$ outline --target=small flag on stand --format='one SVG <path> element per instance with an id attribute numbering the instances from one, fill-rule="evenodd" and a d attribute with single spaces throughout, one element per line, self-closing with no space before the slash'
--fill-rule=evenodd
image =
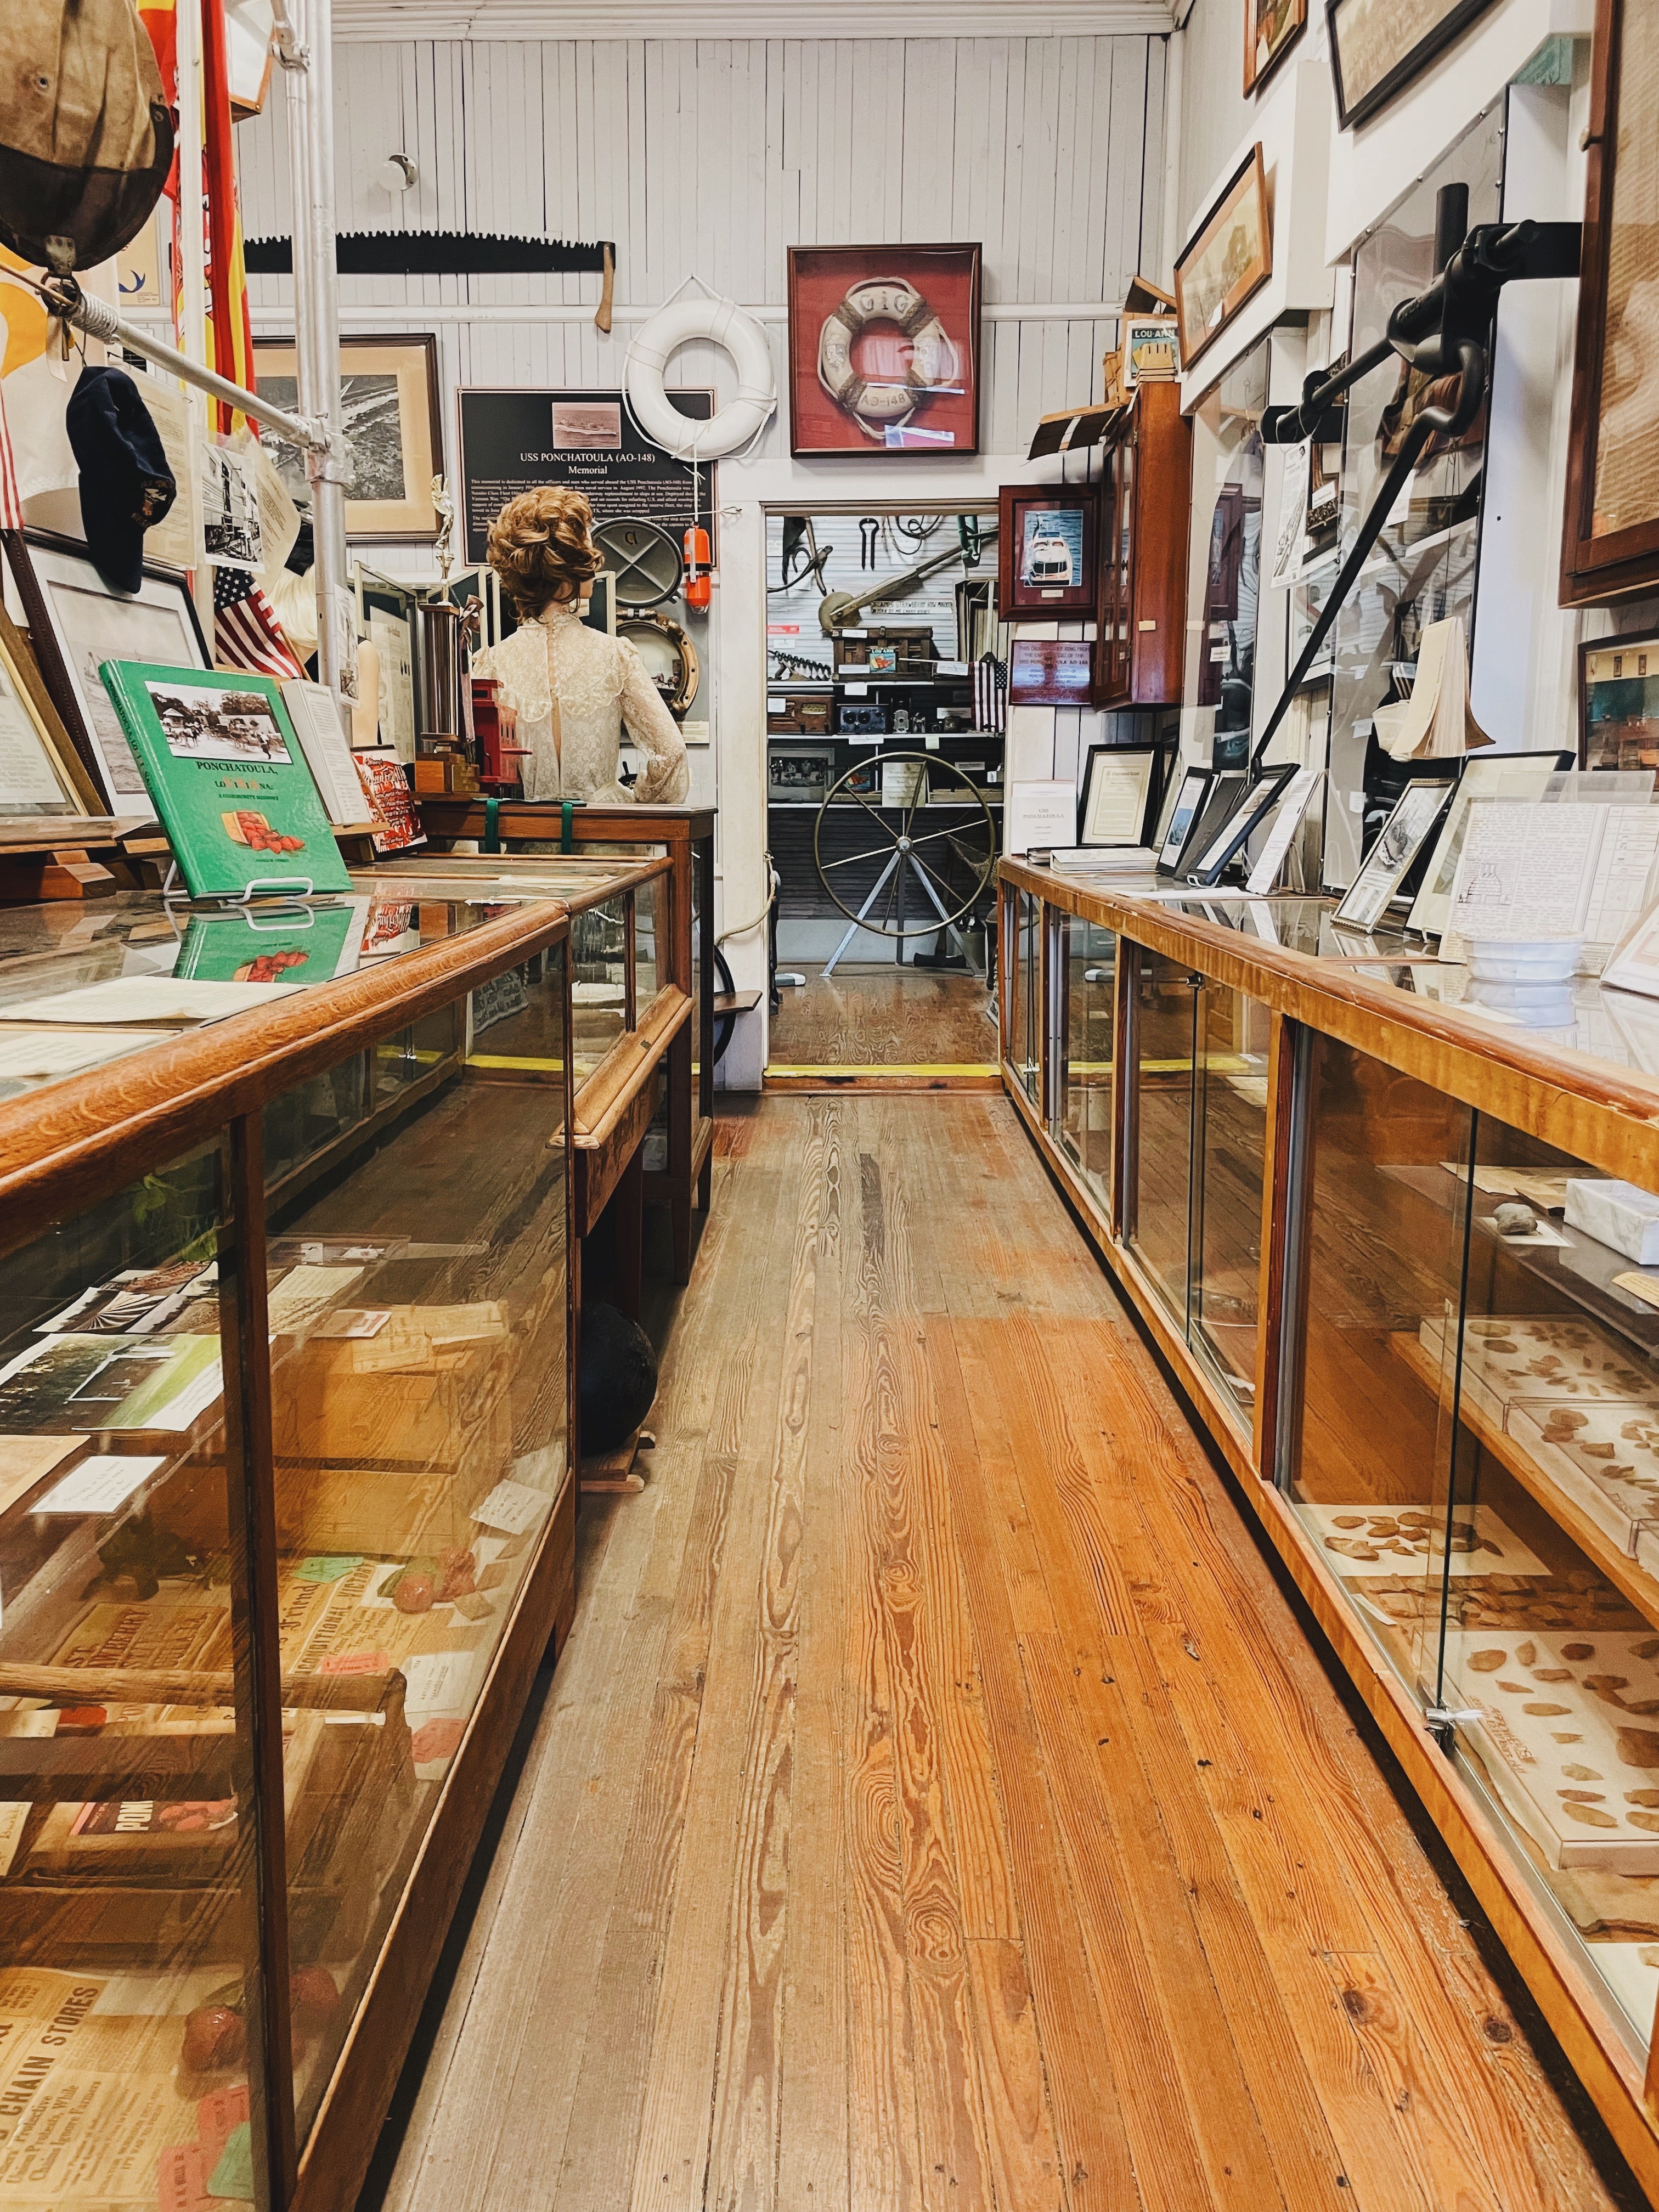
<path id="1" fill-rule="evenodd" d="M 214 588 L 215 619 L 214 659 L 216 667 L 264 675 L 278 679 L 303 678 L 307 672 L 290 647 L 271 606 L 251 570 L 222 566 L 216 568 Z"/>

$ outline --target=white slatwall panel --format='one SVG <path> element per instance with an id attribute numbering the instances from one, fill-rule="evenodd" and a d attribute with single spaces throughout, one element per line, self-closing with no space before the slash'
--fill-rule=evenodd
<path id="1" fill-rule="evenodd" d="M 617 241 L 619 304 L 655 306 L 693 270 L 719 289 L 756 306 L 785 300 L 790 244 L 981 240 L 988 302 L 1115 302 L 1134 270 L 1158 263 L 1165 41 L 1139 35 L 950 40 L 413 40 L 340 46 L 336 52 L 337 218 L 341 229 L 441 228 Z M 629 323 L 605 340 L 586 319 L 539 324 L 492 317 L 491 309 L 595 301 L 592 276 L 344 279 L 341 321 L 351 331 L 354 307 L 405 311 L 402 327 L 440 329 L 447 383 L 615 385 L 620 379 Z M 983 447 L 996 453 L 1022 452 L 1038 415 L 1098 391 L 1099 358 L 1115 334 L 1106 319 L 1061 319 L 1041 313 L 985 324 Z M 291 203 L 282 94 L 276 87 L 267 113 L 237 131 L 246 230 L 253 237 L 289 231 Z M 416 159 L 418 185 L 394 197 L 374 185 L 374 172 L 395 150 Z M 256 321 L 280 328 L 289 290 L 285 280 L 252 280 Z M 726 387 L 725 356 L 688 349 L 675 374 Z M 787 451 L 787 428 L 775 422 L 762 452 Z M 781 380 L 783 331 L 768 326 Z M 423 325 L 422 308 L 451 312 Z"/>

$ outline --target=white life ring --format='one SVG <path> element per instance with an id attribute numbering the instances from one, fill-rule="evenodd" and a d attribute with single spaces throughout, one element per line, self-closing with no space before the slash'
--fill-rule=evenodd
<path id="1" fill-rule="evenodd" d="M 706 459 L 732 453 L 749 443 L 776 409 L 776 382 L 770 353 L 762 325 L 732 300 L 718 297 L 671 301 L 644 324 L 629 345 L 625 370 L 625 388 L 630 409 L 640 427 L 654 443 L 682 459 Z M 693 421 L 679 412 L 665 396 L 664 372 L 672 354 L 683 343 L 700 340 L 725 348 L 737 368 L 738 392 L 707 421 Z"/>
<path id="2" fill-rule="evenodd" d="M 887 429 L 907 423 L 929 392 L 956 383 L 961 368 L 957 350 L 938 317 L 914 286 L 902 279 L 871 279 L 854 285 L 821 326 L 818 352 L 818 377 L 824 392 L 876 443 L 884 443 Z M 878 322 L 895 324 L 910 342 L 911 354 L 902 379 L 897 382 L 866 381 L 856 371 L 852 359 L 853 345 L 868 325 Z"/>

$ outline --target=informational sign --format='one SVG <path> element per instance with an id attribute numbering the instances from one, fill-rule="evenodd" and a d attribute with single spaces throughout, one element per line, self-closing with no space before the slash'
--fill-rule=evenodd
<path id="1" fill-rule="evenodd" d="M 459 391 L 459 433 L 466 561 L 480 564 L 486 560 L 489 528 L 504 504 L 520 493 L 548 484 L 567 484 L 586 494 L 598 521 L 624 516 L 652 520 L 677 540 L 697 520 L 714 536 L 714 465 L 693 467 L 652 443 L 635 423 L 623 392 L 614 390 L 532 390 L 473 387 Z M 714 395 L 707 389 L 677 389 L 667 396 L 691 420 L 710 419 Z"/>

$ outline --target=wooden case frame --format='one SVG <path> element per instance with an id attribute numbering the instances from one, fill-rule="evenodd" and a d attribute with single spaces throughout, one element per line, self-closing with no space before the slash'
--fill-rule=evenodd
<path id="1" fill-rule="evenodd" d="M 1659 580 L 1659 501 L 1653 514 L 1617 532 L 1595 534 L 1593 514 L 1599 447 L 1604 423 L 1602 397 L 1606 366 L 1611 243 L 1620 126 L 1620 79 L 1627 0 L 1597 0 L 1591 69 L 1590 107 L 1586 138 L 1587 170 L 1571 414 L 1582 430 L 1568 445 L 1559 596 L 1563 607 L 1607 603 L 1652 587 Z"/>
<path id="2" fill-rule="evenodd" d="M 998 565 L 998 611 L 1004 622 L 1097 620 L 1100 588 L 1099 489 L 1095 483 L 1003 484 L 999 492 Z M 1026 514 L 1042 512 L 1078 516 L 1083 575 L 1050 586 L 1024 581 L 1020 574 Z"/>

